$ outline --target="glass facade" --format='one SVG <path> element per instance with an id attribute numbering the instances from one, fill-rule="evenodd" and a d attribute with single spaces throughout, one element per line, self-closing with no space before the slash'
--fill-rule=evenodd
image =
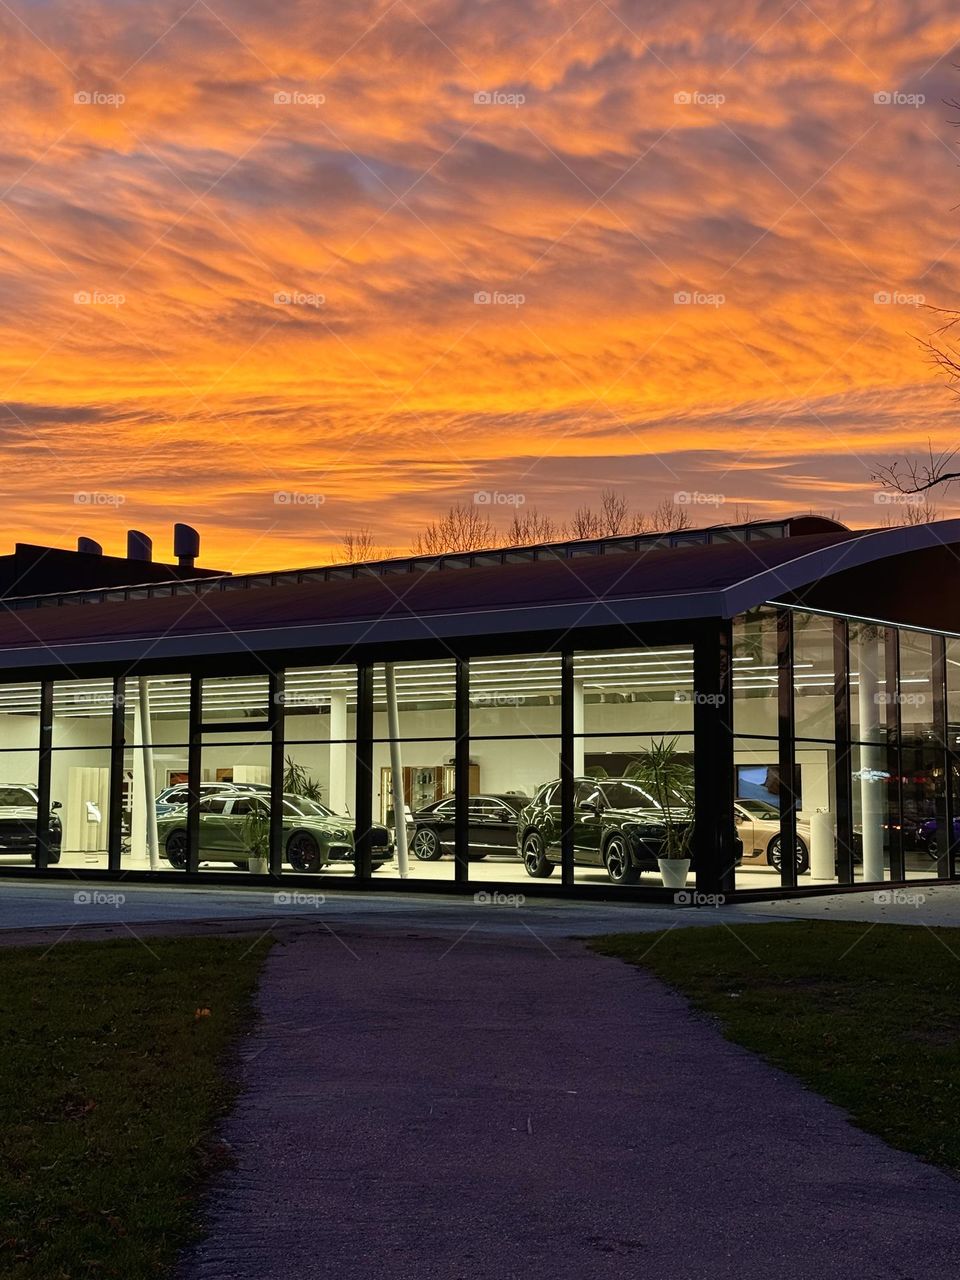
<path id="1" fill-rule="evenodd" d="M 350 661 L 216 674 L 190 672 L 13 682 L 0 686 L 0 866 L 103 873 L 177 872 L 209 878 L 320 876 L 332 883 L 498 885 L 521 892 L 542 882 L 577 890 L 778 891 L 951 877 L 960 838 L 960 638 L 766 604 L 726 623 L 675 623 L 649 644 L 622 626 L 615 645 L 436 655 L 385 662 Z"/>

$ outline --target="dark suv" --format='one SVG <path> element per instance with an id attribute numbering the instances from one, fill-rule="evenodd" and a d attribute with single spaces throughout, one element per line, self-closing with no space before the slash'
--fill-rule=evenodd
<path id="1" fill-rule="evenodd" d="M 33 856 L 36 847 L 39 795 L 36 785 L 10 783 L 0 785 L 0 855 Z M 54 802 L 51 806 L 48 841 L 47 862 L 52 865 L 60 861 L 62 840 L 62 826 L 60 818 L 55 811 L 61 808 L 60 802 Z"/>
<path id="2" fill-rule="evenodd" d="M 628 778 L 580 779 L 576 780 L 574 803 L 574 865 L 605 867 L 612 883 L 623 885 L 635 883 L 642 871 L 658 870 L 666 832 L 663 811 L 639 784 Z M 543 787 L 521 813 L 518 822 L 518 850 L 528 874 L 537 878 L 548 877 L 561 860 L 561 782 L 557 780 Z M 736 855 L 738 863 L 742 853 L 742 844 L 736 836 Z"/>

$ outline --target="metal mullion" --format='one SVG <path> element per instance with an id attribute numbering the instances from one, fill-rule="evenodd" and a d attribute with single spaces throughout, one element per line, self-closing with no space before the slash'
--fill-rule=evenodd
<path id="1" fill-rule="evenodd" d="M 356 881 L 368 881 L 372 878 L 371 835 L 373 800 L 373 769 L 374 713 L 373 668 L 369 663 L 358 666 L 358 684 L 356 718 L 355 828 L 354 833 L 355 858 L 354 877 Z"/>
<path id="2" fill-rule="evenodd" d="M 202 716 L 202 678 L 193 672 L 190 677 L 190 698 L 189 711 L 187 849 L 186 871 L 190 874 L 198 873 L 200 857 L 200 787 L 202 771 L 202 743 L 203 739 Z"/>
<path id="3" fill-rule="evenodd" d="M 936 801 L 937 825 L 942 837 L 938 841 L 937 876 L 942 879 L 950 879 L 952 866 L 951 849 L 953 842 L 953 825 L 952 780 L 950 776 L 950 760 L 947 745 L 946 647 L 945 636 L 935 634 L 932 638 L 932 668 L 934 728 L 943 780 L 943 785 Z"/>
<path id="4" fill-rule="evenodd" d="M 124 778 L 125 748 L 125 677 L 118 676 L 114 678 L 111 723 L 110 771 L 108 810 L 108 870 L 120 872 L 122 865 Z"/>
<path id="5" fill-rule="evenodd" d="M 793 615 L 789 610 L 777 609 L 778 730 L 778 766 L 780 790 L 780 819 L 781 887 L 794 888 L 797 883 L 795 850 L 797 837 L 796 821 L 797 803 L 795 782 L 796 774 L 796 741 L 794 673 L 794 642 Z"/>
<path id="6" fill-rule="evenodd" d="M 561 755 L 561 796 L 560 800 L 561 816 L 561 882 L 563 886 L 573 886 L 575 878 L 574 809 L 576 781 L 574 775 L 574 729 L 575 725 L 574 708 L 574 655 L 572 650 L 564 650 L 561 656 L 561 733 L 560 737 Z"/>
<path id="7" fill-rule="evenodd" d="M 284 671 L 270 671 L 268 679 L 270 744 L 270 816 L 269 839 L 269 868 L 271 876 L 282 876 L 284 846 L 283 837 L 284 751 L 285 710 L 284 689 Z"/>
<path id="8" fill-rule="evenodd" d="M 694 807 L 695 817 L 693 837 L 697 892 L 708 894 L 727 894 L 735 889 L 735 842 L 732 707 L 732 623 L 718 618 L 714 624 L 698 631 L 693 641 L 694 663 L 693 745 L 694 749 Z"/>
<path id="9" fill-rule="evenodd" d="M 895 800 L 897 817 L 895 824 L 888 821 L 891 881 L 905 880 L 905 851 L 903 833 L 903 802 L 904 796 L 902 750 L 902 712 L 900 696 L 899 663 L 899 632 L 894 628 L 884 628 L 885 675 L 887 696 L 886 704 L 887 772 L 896 779 Z"/>
<path id="10" fill-rule="evenodd" d="M 469 880 L 469 841 L 470 723 L 470 671 L 468 659 L 458 657 L 456 666 L 454 783 L 455 821 L 455 882 L 466 884 Z"/>
<path id="11" fill-rule="evenodd" d="M 849 649 L 849 629 L 846 619 L 834 618 L 834 668 L 835 784 L 837 808 L 837 877 L 840 884 L 852 884 L 854 879 L 853 844 L 853 824 L 851 724 L 848 653 Z"/>
<path id="12" fill-rule="evenodd" d="M 40 712 L 38 753 L 38 795 L 34 860 L 37 868 L 42 871 L 49 865 L 53 718 L 53 681 L 43 680 L 40 689 Z"/>

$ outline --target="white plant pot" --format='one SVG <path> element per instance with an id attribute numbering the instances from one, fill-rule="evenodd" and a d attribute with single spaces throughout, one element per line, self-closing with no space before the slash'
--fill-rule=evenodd
<path id="1" fill-rule="evenodd" d="M 685 887 L 691 859 L 661 858 L 658 861 L 664 888 L 681 889 Z"/>
<path id="2" fill-rule="evenodd" d="M 248 861 L 248 870 L 251 874 L 264 875 L 269 874 L 269 859 L 266 857 L 250 857 Z"/>

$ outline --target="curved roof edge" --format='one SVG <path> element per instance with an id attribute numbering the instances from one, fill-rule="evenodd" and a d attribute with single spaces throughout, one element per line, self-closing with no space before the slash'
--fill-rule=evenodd
<path id="1" fill-rule="evenodd" d="M 838 573 L 891 557 L 924 550 L 960 545 L 960 518 L 926 524 L 869 530 L 831 546 L 808 552 L 773 568 L 767 568 L 722 590 L 722 615 L 728 618 Z"/>

